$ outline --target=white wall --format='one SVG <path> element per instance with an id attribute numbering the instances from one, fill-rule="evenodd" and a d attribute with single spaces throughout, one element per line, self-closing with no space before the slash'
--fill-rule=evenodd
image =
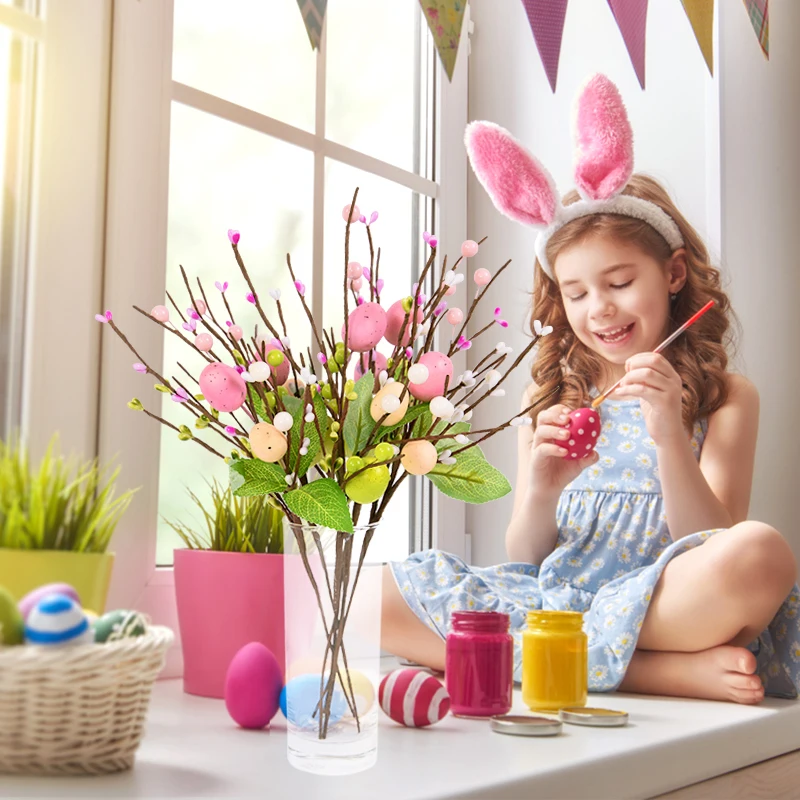
<path id="1" fill-rule="evenodd" d="M 679 0 L 651 0 L 648 18 L 647 55 L 647 92 L 641 90 L 608 4 L 597 0 L 570 0 L 567 12 L 556 95 L 550 90 L 522 4 L 516 0 L 471 0 L 471 13 L 475 24 L 470 61 L 470 119 L 489 119 L 508 129 L 548 166 L 562 192 L 572 188 L 571 118 L 575 92 L 592 73 L 604 72 L 618 85 L 626 103 L 635 133 L 635 167 L 662 180 L 714 252 L 719 252 L 719 198 L 716 81 L 710 77 Z M 506 219 L 497 212 L 472 174 L 468 186 L 468 230 L 471 239 L 490 236 L 472 266 L 493 269 L 512 257 L 513 263 L 493 303 L 486 303 L 488 313 L 499 304 L 512 324 L 501 337 L 518 350 L 529 340 L 524 327 L 530 309 L 534 232 Z M 504 534 L 513 501 L 510 496 L 487 506 L 469 507 L 466 528 L 472 539 L 472 561 L 478 565 L 505 561 Z M 527 376 L 521 368 L 515 382 L 509 380 L 507 397 L 482 404 L 476 413 L 476 428 L 509 417 L 518 407 Z M 512 431 L 487 442 L 487 458 L 511 477 L 516 469 L 516 444 Z M 761 59 L 758 43 L 743 34 L 728 49 L 750 50 Z M 730 16 L 739 16 L 748 25 L 741 3 L 733 3 Z M 796 18 L 800 5 L 786 0 Z M 752 317 L 742 314 L 747 327 L 753 327 Z M 762 389 L 768 390 L 768 381 L 760 380 Z M 476 346 L 478 358 L 485 351 Z"/>

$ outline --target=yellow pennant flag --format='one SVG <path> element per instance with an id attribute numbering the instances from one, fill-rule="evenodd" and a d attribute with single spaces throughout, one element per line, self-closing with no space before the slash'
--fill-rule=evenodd
<path id="1" fill-rule="evenodd" d="M 714 0 L 682 0 L 684 9 L 693 29 L 695 36 L 711 75 L 713 76 L 713 34 Z"/>
<path id="2" fill-rule="evenodd" d="M 419 0 L 420 5 L 434 41 L 435 46 L 449 80 L 452 81 L 461 34 L 467 0 Z"/>

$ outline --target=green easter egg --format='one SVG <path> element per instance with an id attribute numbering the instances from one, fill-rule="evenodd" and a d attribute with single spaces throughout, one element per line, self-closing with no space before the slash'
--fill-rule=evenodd
<path id="1" fill-rule="evenodd" d="M 348 497 L 355 502 L 364 505 L 372 503 L 383 495 L 389 483 L 390 477 L 389 469 L 384 464 L 366 470 L 360 473 L 346 483 L 345 490 Z"/>
<path id="2" fill-rule="evenodd" d="M 378 461 L 388 461 L 394 457 L 394 449 L 391 444 L 383 442 L 377 445 L 374 450 L 374 454 Z"/>
<path id="3" fill-rule="evenodd" d="M 24 643 L 24 622 L 16 602 L 10 593 L 4 588 L 0 586 L 0 645 L 18 645 Z"/>
<path id="4" fill-rule="evenodd" d="M 106 613 L 94 622 L 95 640 L 98 644 L 143 635 L 146 631 L 147 624 L 143 615 L 136 611 L 126 610 L 115 610 Z"/>

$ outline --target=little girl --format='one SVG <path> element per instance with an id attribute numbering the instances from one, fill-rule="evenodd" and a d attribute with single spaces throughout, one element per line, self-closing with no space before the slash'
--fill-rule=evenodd
<path id="1" fill-rule="evenodd" d="M 529 609 L 581 610 L 589 643 L 589 690 L 614 690 L 757 703 L 767 694 L 795 698 L 800 681 L 800 599 L 792 550 L 778 532 L 764 523 L 747 521 L 759 413 L 757 392 L 748 380 L 727 370 L 728 302 L 701 239 L 655 180 L 632 173 L 632 133 L 615 85 L 597 75 L 580 98 L 577 118 L 580 156 L 575 171 L 579 189 L 558 202 L 550 175 L 508 133 L 489 123 L 472 123 L 466 137 L 472 167 L 500 210 L 516 220 L 543 228 L 536 241 L 534 313 L 555 330 L 541 341 L 522 408 L 533 405 L 534 430 L 521 425 L 514 511 L 505 536 L 510 564 L 472 569 L 457 557 L 438 551 L 423 552 L 385 568 L 383 601 L 383 645 L 389 651 L 437 669 L 443 669 L 450 613 L 462 609 L 508 612 L 515 641 L 515 680 L 521 677 L 520 635 Z M 621 385 L 597 408 L 603 426 L 594 452 L 580 461 L 566 459 L 564 423 L 570 410 L 584 406 L 621 377 Z M 659 355 L 651 351 L 711 298 L 716 305 Z"/>

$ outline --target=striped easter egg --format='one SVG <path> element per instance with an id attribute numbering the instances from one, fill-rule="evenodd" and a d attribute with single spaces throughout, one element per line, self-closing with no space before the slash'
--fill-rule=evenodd
<path id="1" fill-rule="evenodd" d="M 94 641 L 94 633 L 85 614 L 79 605 L 68 595 L 56 593 L 44 596 L 29 613 L 25 626 L 25 640 L 27 644 L 55 646 L 90 643 Z"/>
<path id="2" fill-rule="evenodd" d="M 379 686 L 379 703 L 383 711 L 396 722 L 408 727 L 423 727 L 436 723 L 446 716 L 450 708 L 450 698 L 444 686 L 432 675 L 422 670 L 412 669 L 397 669 L 384 677 Z"/>

